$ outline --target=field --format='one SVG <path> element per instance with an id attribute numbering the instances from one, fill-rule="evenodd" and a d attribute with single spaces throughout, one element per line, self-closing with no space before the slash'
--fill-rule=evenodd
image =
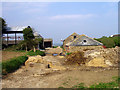
<path id="1" fill-rule="evenodd" d="M 12 51 L 2 51 L 2 61 L 5 61 L 15 57 L 22 56 L 23 56 L 27 53 L 25 52 Z"/>

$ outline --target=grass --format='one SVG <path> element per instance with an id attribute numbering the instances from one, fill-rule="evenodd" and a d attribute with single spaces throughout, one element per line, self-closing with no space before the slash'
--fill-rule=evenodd
<path id="1" fill-rule="evenodd" d="M 68 53 L 65 54 L 68 55 L 73 54 L 70 52 Z"/>
<path id="2" fill-rule="evenodd" d="M 39 55 L 44 56 L 45 56 L 45 52 L 38 50 L 37 49 L 35 53 L 32 49 L 32 51 L 28 51 L 26 55 L 33 56 Z"/>
<path id="3" fill-rule="evenodd" d="M 57 48 L 59 46 L 53 46 L 53 48 Z"/>
<path id="4" fill-rule="evenodd" d="M 91 85 L 88 87 L 85 86 L 84 83 L 81 83 L 77 85 L 74 85 L 72 88 L 76 90 L 77 89 L 88 89 L 86 88 L 95 89 L 101 89 L 99 88 L 107 89 L 108 88 L 114 90 L 112 89 L 119 90 L 120 78 L 120 77 L 115 77 L 117 76 L 113 77 L 113 81 L 112 81 L 108 83 L 101 83 L 103 82 L 100 83 Z M 61 88 L 65 88 L 63 87 L 58 87 Z"/>
<path id="5" fill-rule="evenodd" d="M 84 83 L 80 83 L 80 84 L 74 86 L 71 88 L 88 88 L 86 87 L 85 87 Z"/>
<path id="6" fill-rule="evenodd" d="M 5 75 L 8 73 L 10 73 L 16 70 L 22 65 L 24 65 L 25 61 L 29 58 L 26 56 L 18 56 L 20 57 L 13 58 L 7 61 L 5 61 L 1 63 L 0 62 L 0 67 L 2 67 L 2 74 Z"/>

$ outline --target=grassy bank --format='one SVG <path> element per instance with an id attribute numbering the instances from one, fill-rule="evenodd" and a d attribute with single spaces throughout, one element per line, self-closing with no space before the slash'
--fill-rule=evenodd
<path id="1" fill-rule="evenodd" d="M 36 52 L 33 52 L 33 51 L 29 51 L 23 54 L 23 56 L 14 57 L 7 60 L 3 61 L 0 63 L 0 68 L 2 68 L 2 70 L 0 70 L 0 73 L 2 73 L 3 75 L 6 75 L 8 73 L 14 72 L 15 70 L 17 70 L 21 65 L 24 65 L 25 62 L 29 58 L 27 57 L 28 54 L 29 56 L 36 56 L 37 55 L 45 56 L 45 52 L 43 52 L 38 50 L 36 50 Z M 15 51 L 15 52 L 19 52 L 19 51 Z M 10 52 L 9 50 L 8 52 Z M 22 52 L 24 52 L 23 50 Z M 5 56 L 7 56 L 6 54 Z M 13 52 L 13 51 L 12 51 Z M 21 52 L 21 51 L 20 51 Z M 15 53 L 14 53 L 15 54 Z"/>
<path id="2" fill-rule="evenodd" d="M 26 56 L 18 56 L 20 57 L 13 58 L 7 61 L 5 61 L 1 63 L 0 62 L 0 67 L 2 67 L 2 74 L 4 75 L 8 73 L 10 73 L 16 70 L 22 65 L 24 65 L 25 61 L 29 58 Z"/>

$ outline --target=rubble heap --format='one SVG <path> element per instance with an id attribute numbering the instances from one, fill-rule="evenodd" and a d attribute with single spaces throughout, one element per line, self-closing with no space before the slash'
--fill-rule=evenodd
<path id="1" fill-rule="evenodd" d="M 119 47 L 114 47 L 116 48 L 110 48 L 95 50 L 89 50 L 85 51 L 85 54 L 84 55 L 87 59 L 86 65 L 88 66 L 92 66 L 96 67 L 100 66 L 101 67 L 116 66 L 118 66 L 119 58 L 120 56 Z"/>

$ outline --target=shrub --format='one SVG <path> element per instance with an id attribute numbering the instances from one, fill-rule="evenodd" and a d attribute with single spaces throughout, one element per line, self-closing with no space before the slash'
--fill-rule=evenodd
<path id="1" fill-rule="evenodd" d="M 20 57 L 10 59 L 9 61 L 2 62 L 1 66 L 2 64 L 2 74 L 6 74 L 14 71 L 20 67 L 22 65 L 24 65 L 25 61 L 29 58 L 26 56 L 18 56 Z"/>
<path id="2" fill-rule="evenodd" d="M 53 48 L 57 48 L 59 46 L 53 46 Z"/>
<path id="3" fill-rule="evenodd" d="M 76 51 L 78 52 L 74 52 L 69 55 L 66 56 L 67 61 L 64 62 L 67 64 L 76 64 L 80 65 L 81 64 L 85 64 L 86 58 L 84 56 L 84 52 Z"/>
<path id="4" fill-rule="evenodd" d="M 108 48 L 112 48 L 116 46 L 120 46 L 120 42 L 118 41 L 120 41 L 120 37 L 119 36 L 113 37 L 107 37 L 103 36 L 103 37 L 96 39 L 94 40 L 96 40 L 103 43 L 103 45 L 107 47 Z"/>
<path id="5" fill-rule="evenodd" d="M 35 53 L 32 49 L 31 51 L 27 52 L 27 55 L 33 56 L 38 55 L 45 56 L 45 52 L 38 50 L 37 49 Z"/>

